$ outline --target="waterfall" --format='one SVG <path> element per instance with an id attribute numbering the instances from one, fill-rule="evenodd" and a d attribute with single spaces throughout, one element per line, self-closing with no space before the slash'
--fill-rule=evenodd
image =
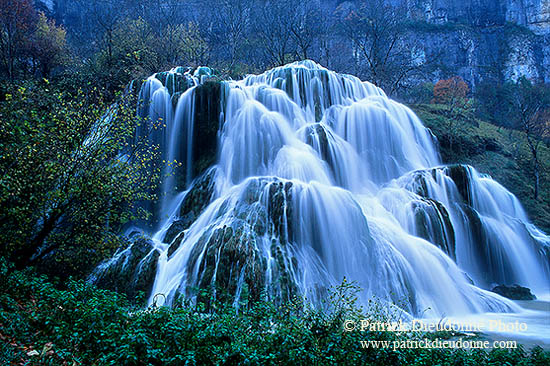
<path id="1" fill-rule="evenodd" d="M 152 76 L 142 85 L 140 113 L 151 121 L 163 120 L 166 125 L 153 138 L 162 146 L 167 164 L 175 160 L 185 164 L 185 186 L 178 186 L 172 176 L 164 179 L 163 226 L 153 237 L 153 248 L 160 253 L 150 295 L 165 294 L 168 304 L 179 300 L 180 296 L 193 300 L 203 295 L 196 289 L 208 289 L 212 296 L 225 298 L 237 306 L 242 301 L 261 298 L 286 299 L 295 295 L 304 296 L 315 304 L 324 297 L 329 286 L 339 284 L 344 277 L 357 282 L 364 290 L 361 295 L 364 302 L 373 296 L 397 303 L 411 315 L 436 317 L 487 312 L 511 312 L 519 309 L 514 303 L 488 290 L 495 284 L 517 284 L 530 287 L 539 297 L 549 294 L 549 237 L 530 223 L 517 198 L 495 181 L 464 165 L 442 166 L 432 134 L 409 108 L 388 98 L 382 90 L 353 76 L 337 74 L 311 61 L 303 61 L 276 68 L 259 75 L 251 75 L 239 81 L 223 81 L 219 97 L 219 123 L 216 164 L 199 177 L 193 175 L 194 132 L 204 128 L 193 117 L 198 115 L 194 94 L 201 88 L 203 70 L 175 70 L 162 77 Z"/>
<path id="2" fill-rule="evenodd" d="M 137 132 L 138 137 L 146 136 L 151 139 L 151 143 L 162 145 L 163 179 L 161 192 L 162 196 L 160 207 L 161 214 L 167 212 L 170 203 L 175 197 L 177 192 L 186 187 L 177 187 L 176 180 L 176 165 L 185 163 L 184 179 L 187 184 L 191 181 L 192 173 L 192 148 L 194 121 L 194 90 L 199 81 L 190 68 L 177 67 L 166 73 L 155 74 L 147 79 L 142 86 L 139 95 L 138 115 L 142 118 L 144 122 Z M 154 130 L 151 135 L 148 130 Z"/>

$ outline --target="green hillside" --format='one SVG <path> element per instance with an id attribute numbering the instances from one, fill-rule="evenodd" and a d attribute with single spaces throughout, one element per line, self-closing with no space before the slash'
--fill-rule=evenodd
<path id="1" fill-rule="evenodd" d="M 413 110 L 432 131 L 439 141 L 441 154 L 444 163 L 464 163 L 472 165 L 481 172 L 490 175 L 518 197 L 527 211 L 530 218 L 534 223 L 546 232 L 550 232 L 550 166 L 550 146 L 540 143 L 540 154 L 542 165 L 542 171 L 540 183 L 540 194 L 537 200 L 534 199 L 534 182 L 532 174 L 531 156 L 523 133 L 497 126 L 469 116 L 462 115 L 454 120 L 450 119 L 447 107 L 440 105 L 429 105 L 423 104 L 411 106 Z"/>

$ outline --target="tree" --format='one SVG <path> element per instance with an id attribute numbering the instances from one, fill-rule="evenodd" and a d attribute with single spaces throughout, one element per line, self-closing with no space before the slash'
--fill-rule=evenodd
<path id="1" fill-rule="evenodd" d="M 0 0 L 0 49 L 3 66 L 7 73 L 9 79 L 13 81 L 15 72 L 15 62 L 21 51 L 25 49 L 29 38 L 32 33 L 36 15 L 31 0 Z"/>
<path id="2" fill-rule="evenodd" d="M 451 109 L 459 107 L 463 105 L 467 100 L 467 96 L 469 92 L 469 88 L 465 81 L 459 76 L 453 76 L 452 78 L 439 80 L 435 85 L 433 90 L 434 102 L 440 104 L 444 104 L 448 105 Z"/>
<path id="3" fill-rule="evenodd" d="M 424 82 L 426 83 L 421 83 L 410 88 L 407 88 L 403 96 L 405 100 L 408 104 L 428 104 L 433 101 L 434 84 L 429 82 Z"/>
<path id="4" fill-rule="evenodd" d="M 307 59 L 309 50 L 310 50 L 316 40 L 320 41 L 319 36 L 323 34 L 323 30 L 327 25 L 325 19 L 322 15 L 322 10 L 319 3 L 310 0 L 302 1 L 298 0 L 293 2 L 292 7 L 294 10 L 291 17 L 291 22 L 290 29 L 293 42 L 295 45 L 295 51 L 298 59 Z"/>
<path id="5" fill-rule="evenodd" d="M 533 170 L 534 198 L 538 199 L 539 193 L 541 169 L 541 163 L 539 155 L 541 142 L 550 135 L 550 90 L 547 86 L 534 84 L 524 77 L 522 77 L 514 84 L 508 84 L 509 91 L 507 101 L 510 106 L 510 118 L 514 120 L 518 129 L 524 132 L 531 156 L 531 161 Z"/>
<path id="6" fill-rule="evenodd" d="M 420 67 L 420 63 L 416 62 L 411 52 L 415 48 L 406 37 L 406 12 L 404 8 L 381 4 L 377 1 L 366 1 L 354 8 L 346 8 L 340 7 L 340 33 L 351 42 L 354 54 L 354 62 L 358 73 L 391 95 L 401 88 L 404 80 Z"/>
<path id="7" fill-rule="evenodd" d="M 96 79 L 97 84 L 102 86 L 111 93 L 122 89 L 133 79 L 144 78 L 153 73 L 158 71 L 161 67 L 159 56 L 157 39 L 149 24 L 139 17 L 138 19 L 125 19 L 113 25 L 111 30 L 105 32 L 104 37 L 108 38 L 103 42 L 103 46 L 95 56 L 95 60 L 90 64 L 92 73 Z"/>
<path id="8" fill-rule="evenodd" d="M 215 20 L 213 24 L 214 32 L 214 38 L 219 44 L 223 45 L 226 49 L 228 61 L 228 69 L 232 71 L 236 63 L 242 55 L 241 54 L 243 46 L 246 41 L 246 37 L 250 21 L 252 6 L 252 1 L 246 0 L 216 0 L 214 3 L 214 9 L 213 16 Z"/>
<path id="9" fill-rule="evenodd" d="M 56 66 L 61 65 L 67 52 L 66 45 L 66 33 L 65 29 L 56 25 L 55 21 L 47 18 L 45 14 L 41 12 L 39 15 L 36 29 L 31 37 L 30 52 L 34 61 L 38 64 L 43 77 L 48 77 L 52 69 Z"/>
<path id="10" fill-rule="evenodd" d="M 292 0 L 263 0 L 257 5 L 254 17 L 255 21 L 253 27 L 254 31 L 257 36 L 260 45 L 266 56 L 267 64 L 281 66 L 294 59 L 295 51 L 292 39 L 292 33 L 295 9 Z"/>
<path id="11" fill-rule="evenodd" d="M 457 129 L 460 125 L 458 122 L 461 117 L 468 117 L 468 114 L 471 110 L 472 104 L 472 100 L 468 98 L 469 91 L 469 87 L 460 76 L 455 76 L 448 79 L 439 80 L 434 86 L 433 93 L 434 98 L 432 102 L 446 105 L 448 109 L 447 111 L 448 115 L 448 125 L 450 150 L 453 151 L 454 137 L 457 133 Z"/>
<path id="12" fill-rule="evenodd" d="M 189 9 L 186 9 L 187 2 L 180 0 L 159 0 L 153 1 L 137 0 L 140 4 L 139 8 L 143 9 L 143 19 L 151 28 L 158 42 L 156 49 L 159 54 L 160 62 L 167 68 L 182 65 L 183 60 L 180 54 L 181 40 L 181 31 L 184 27 L 192 18 Z M 133 14 L 134 18 L 137 15 Z"/>
<path id="13" fill-rule="evenodd" d="M 0 106 L 0 186 L 0 238 L 2 255 L 9 257 L 21 268 L 53 257 L 61 262 L 62 267 L 70 274 L 78 262 L 88 269 L 112 251 L 118 242 L 118 234 L 124 224 L 137 218 L 144 218 L 146 213 L 136 207 L 136 202 L 152 199 L 150 188 L 156 184 L 158 173 L 154 168 L 155 149 L 143 142 L 132 142 L 136 124 L 135 109 L 123 99 L 116 108 L 107 108 L 104 103 L 80 92 L 75 95 L 50 90 L 51 85 L 26 84 L 13 92 Z"/>
<path id="14" fill-rule="evenodd" d="M 179 25 L 175 28 L 175 32 L 177 41 L 176 46 L 181 59 L 181 63 L 196 66 L 208 63 L 210 48 L 205 39 L 201 36 L 199 28 L 197 24 L 193 22 L 189 22 L 188 24 L 183 24 Z"/>
<path id="15" fill-rule="evenodd" d="M 490 82 L 483 82 L 477 85 L 475 93 L 476 105 L 476 112 L 480 118 L 487 120 L 500 127 L 515 128 L 513 121 L 509 118 L 510 108 L 510 104 L 502 102 L 508 99 L 508 92 L 507 88 L 496 81 L 492 81 Z"/>

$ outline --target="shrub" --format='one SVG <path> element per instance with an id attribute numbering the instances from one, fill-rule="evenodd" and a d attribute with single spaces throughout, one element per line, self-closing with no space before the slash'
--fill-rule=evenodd
<path id="1" fill-rule="evenodd" d="M 357 320 L 361 317 L 385 320 L 384 312 L 375 306 L 366 314 L 356 303 L 356 286 L 346 282 L 334 289 L 326 308 L 311 309 L 298 300 L 279 306 L 261 300 L 248 310 L 238 311 L 231 306 L 219 305 L 216 311 L 206 312 L 200 303 L 177 308 L 150 308 L 141 310 L 131 307 L 125 297 L 112 292 L 101 290 L 85 282 L 71 281 L 62 290 L 28 270 L 17 272 L 4 260 L 0 258 L 0 335 L 4 343 L 0 350 L 0 360 L 3 364 L 14 363 L 41 365 L 170 365 L 174 364 L 191 365 L 309 365 L 313 364 L 334 365 L 424 365 L 435 364 L 478 365 L 514 364 L 523 365 L 546 365 L 550 360 L 550 354 L 537 348 L 527 353 L 521 348 L 512 351 L 502 350 L 488 352 L 476 350 L 376 349 L 361 348 L 360 340 L 404 340 L 419 337 L 446 337 L 441 334 L 400 335 L 390 332 L 375 332 L 343 331 L 343 319 Z"/>
<path id="2" fill-rule="evenodd" d="M 116 107 L 108 108 L 102 101 L 78 91 L 73 94 L 51 90 L 48 82 L 23 84 L 5 96 L 6 100 L 0 104 L 0 205 L 3 209 L 0 213 L 0 253 L 11 258 L 21 268 L 27 265 L 37 263 L 46 258 L 54 259 L 52 266 L 59 273 L 85 273 L 96 263 L 111 252 L 118 242 L 117 234 L 126 222 L 146 216 L 146 212 L 136 207 L 136 202 L 151 199 L 150 188 L 155 185 L 159 175 L 153 163 L 157 153 L 154 147 L 145 143 L 133 141 L 136 123 L 135 112 L 128 100 L 122 100 Z"/>

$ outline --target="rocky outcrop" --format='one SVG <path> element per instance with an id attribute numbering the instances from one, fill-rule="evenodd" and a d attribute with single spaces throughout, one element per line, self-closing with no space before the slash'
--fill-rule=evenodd
<path id="1" fill-rule="evenodd" d="M 210 169 L 199 178 L 195 182 L 190 190 L 185 197 L 180 207 L 179 213 L 179 217 L 189 223 L 192 223 L 210 202 L 214 192 L 215 184 L 214 180 L 216 172 L 216 169 Z"/>
<path id="2" fill-rule="evenodd" d="M 532 294 L 529 288 L 523 287 L 516 284 L 511 286 L 501 285 L 494 287 L 492 291 L 504 297 L 514 300 L 536 300 L 536 295 Z"/>
<path id="3" fill-rule="evenodd" d="M 117 252 L 113 258 L 98 266 L 91 276 L 90 280 L 99 286 L 103 288 L 114 290 L 126 294 L 129 299 L 138 299 L 138 301 L 143 301 L 150 295 L 156 273 L 158 259 L 160 254 L 155 248 L 153 243 L 150 239 L 143 237 L 137 237 L 129 244 L 127 248 L 122 248 Z M 139 292 L 143 293 L 145 297 L 137 298 Z"/>
<path id="4" fill-rule="evenodd" d="M 191 277 L 185 287 L 190 288 L 198 288 L 206 290 L 195 294 L 199 300 L 208 304 L 214 299 L 244 304 L 258 300 L 264 293 L 276 294 L 277 299 L 289 299 L 298 292 L 292 275 L 295 271 L 296 260 L 290 256 L 286 247 L 288 243 L 288 226 L 286 218 L 292 213 L 291 196 L 292 183 L 281 181 L 275 178 L 260 178 L 249 181 L 238 200 L 229 207 L 222 206 L 221 211 L 227 210 L 224 214 L 223 226 L 214 226 L 204 232 L 192 250 L 187 266 L 188 273 L 195 273 L 197 277 Z"/>
<path id="5" fill-rule="evenodd" d="M 507 234 L 494 224 L 495 220 L 505 219 L 520 237 L 529 238 L 529 242 L 541 263 L 548 263 L 548 244 L 538 238 L 538 234 L 516 218 L 510 219 L 511 216 L 522 217 L 509 203 L 496 193 L 492 196 L 486 196 L 484 201 L 480 199 L 487 188 L 471 166 L 459 164 L 445 166 L 411 172 L 408 176 L 400 180 L 402 187 L 420 196 L 420 200 L 413 200 L 410 206 L 415 219 L 413 233 L 429 241 L 439 247 L 455 260 L 460 256 L 454 252 L 457 246 L 467 246 L 469 253 L 483 271 L 478 274 L 476 285 L 488 286 L 494 283 L 513 283 L 521 281 L 512 263 L 513 258 L 500 249 L 502 241 L 508 240 Z M 548 266 L 544 264 L 545 271 Z"/>
<path id="6" fill-rule="evenodd" d="M 416 235 L 417 235 L 429 241 L 437 246 L 441 249 L 454 260 L 456 260 L 456 247 L 454 230 L 450 219 L 449 214 L 443 205 L 437 201 L 430 199 L 425 199 L 413 204 L 414 217 L 416 228 Z"/>
<path id="7" fill-rule="evenodd" d="M 484 79 L 484 73 L 491 77 L 502 78 L 514 81 L 523 76 L 536 81 L 550 82 L 549 66 L 550 4 L 547 0 L 504 0 L 490 1 L 476 0 L 456 1 L 416 0 L 411 7 L 411 16 L 426 22 L 439 25 L 445 25 L 447 29 L 437 33 L 437 39 L 421 34 L 417 34 L 422 38 L 426 37 L 424 44 L 427 52 L 438 50 L 442 52 L 442 63 L 447 68 L 454 71 L 468 81 L 473 88 Z M 452 39 L 451 43 L 443 40 L 448 38 Z M 457 59 L 453 62 L 452 58 L 454 54 Z"/>
<path id="8" fill-rule="evenodd" d="M 193 173 L 195 177 L 203 172 L 215 162 L 217 151 L 217 139 L 218 131 L 221 126 L 220 121 L 222 90 L 222 84 L 216 80 L 207 80 L 197 88 L 195 93 L 195 124 L 197 127 L 195 130 L 193 153 L 194 160 Z"/>
<path id="9" fill-rule="evenodd" d="M 407 7 L 409 14 L 413 19 L 417 19 L 436 24 L 443 24 L 451 22 L 470 24 L 480 26 L 487 26 L 502 25 L 508 22 L 527 27 L 531 30 L 539 34 L 546 34 L 550 29 L 550 3 L 546 0 L 466 0 L 462 1 L 446 0 L 415 0 L 411 1 L 400 1 Z"/>
<path id="10" fill-rule="evenodd" d="M 184 231 L 188 229 L 204 210 L 211 201 L 214 191 L 215 185 L 214 180 L 216 169 L 210 169 L 197 179 L 181 203 L 178 216 L 168 229 L 162 241 L 171 245 L 168 250 L 168 257 L 170 257 L 180 246 L 185 236 Z"/>

